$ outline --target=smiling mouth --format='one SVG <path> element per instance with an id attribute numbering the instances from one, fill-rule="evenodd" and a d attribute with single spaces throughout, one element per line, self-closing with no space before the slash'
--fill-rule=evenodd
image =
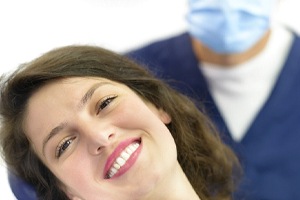
<path id="1" fill-rule="evenodd" d="M 116 159 L 112 165 L 109 169 L 105 177 L 105 179 L 111 179 L 122 167 L 123 166 L 125 165 L 128 160 L 132 155 L 138 148 L 140 145 L 141 141 L 134 141 L 134 142 L 127 146 L 120 154 Z"/>

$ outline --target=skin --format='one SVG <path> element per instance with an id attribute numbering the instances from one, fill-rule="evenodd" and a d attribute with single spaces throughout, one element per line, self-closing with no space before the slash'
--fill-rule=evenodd
<path id="1" fill-rule="evenodd" d="M 144 101 L 130 89 L 124 85 L 101 78 L 68 78 L 49 83 L 44 86 L 34 93 L 29 100 L 24 125 L 25 133 L 38 156 L 61 182 L 61 186 L 70 199 L 86 199 L 90 200 L 99 199 L 104 200 L 131 199 L 187 199 L 199 199 L 195 192 L 189 183 L 177 160 L 176 146 L 172 136 L 165 124 L 172 122 L 170 116 L 165 112 Z M 122 142 L 137 139 L 141 142 L 136 160 L 128 166 L 123 174 L 107 179 L 104 171 L 107 160 Z M 100 83 L 99 85 L 83 104 L 82 99 L 89 90 Z M 60 145 L 65 143 L 65 149 L 58 158 L 58 152 Z M 53 134 L 49 137 L 51 130 Z"/>

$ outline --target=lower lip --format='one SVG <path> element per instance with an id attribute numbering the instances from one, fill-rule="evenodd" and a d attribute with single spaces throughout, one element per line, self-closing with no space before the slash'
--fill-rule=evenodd
<path id="1" fill-rule="evenodd" d="M 120 168 L 116 174 L 111 178 L 109 179 L 113 179 L 123 175 L 125 173 L 132 167 L 138 158 L 140 154 L 142 148 L 142 144 L 141 142 L 138 148 L 137 148 L 135 152 L 131 154 L 131 155 L 124 165 Z"/>

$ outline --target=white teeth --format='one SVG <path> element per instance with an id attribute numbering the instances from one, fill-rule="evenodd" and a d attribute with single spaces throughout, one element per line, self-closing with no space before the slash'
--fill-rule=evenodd
<path id="1" fill-rule="evenodd" d="M 126 160 L 125 161 L 122 157 L 119 157 L 116 159 L 116 163 L 120 165 L 121 167 L 125 164 Z"/>
<path id="2" fill-rule="evenodd" d="M 139 145 L 138 143 L 135 143 L 133 144 L 128 147 L 127 148 L 132 151 L 135 151 L 136 149 Z"/>
<path id="3" fill-rule="evenodd" d="M 114 168 L 112 168 L 111 171 L 111 173 L 115 174 L 118 170 Z"/>
<path id="4" fill-rule="evenodd" d="M 132 153 L 136 151 L 140 144 L 136 142 L 127 147 L 121 152 L 120 156 L 116 159 L 114 163 L 110 169 L 107 175 L 107 178 L 112 178 L 118 171 L 126 162 L 130 157 L 132 154 Z"/>
<path id="5" fill-rule="evenodd" d="M 113 167 L 116 169 L 120 169 L 121 166 L 119 164 L 115 163 L 114 162 Z"/>
<path id="6" fill-rule="evenodd" d="M 133 151 L 129 148 L 124 149 L 126 150 L 126 151 L 129 155 L 133 153 Z"/>
<path id="7" fill-rule="evenodd" d="M 127 160 L 130 156 L 131 155 L 126 152 L 124 150 L 121 154 L 121 157 L 125 160 Z"/>

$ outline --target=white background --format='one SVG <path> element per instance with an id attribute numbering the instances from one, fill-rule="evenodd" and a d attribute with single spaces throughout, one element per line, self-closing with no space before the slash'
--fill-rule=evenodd
<path id="1" fill-rule="evenodd" d="M 87 44 L 98 45 L 121 53 L 132 48 L 138 47 L 151 41 L 164 38 L 181 32 L 186 29 L 185 18 L 185 14 L 187 6 L 187 0 L 0 0 L 0 74 L 12 70 L 20 64 L 28 61 L 55 47 L 73 44 Z M 300 33 L 300 25 L 299 0 L 282 0 L 276 15 L 278 20 L 288 25 L 297 32 Z M 4 164 L 0 162 L 0 175 L 1 199 L 9 200 L 14 199 L 7 182 L 6 171 Z"/>

